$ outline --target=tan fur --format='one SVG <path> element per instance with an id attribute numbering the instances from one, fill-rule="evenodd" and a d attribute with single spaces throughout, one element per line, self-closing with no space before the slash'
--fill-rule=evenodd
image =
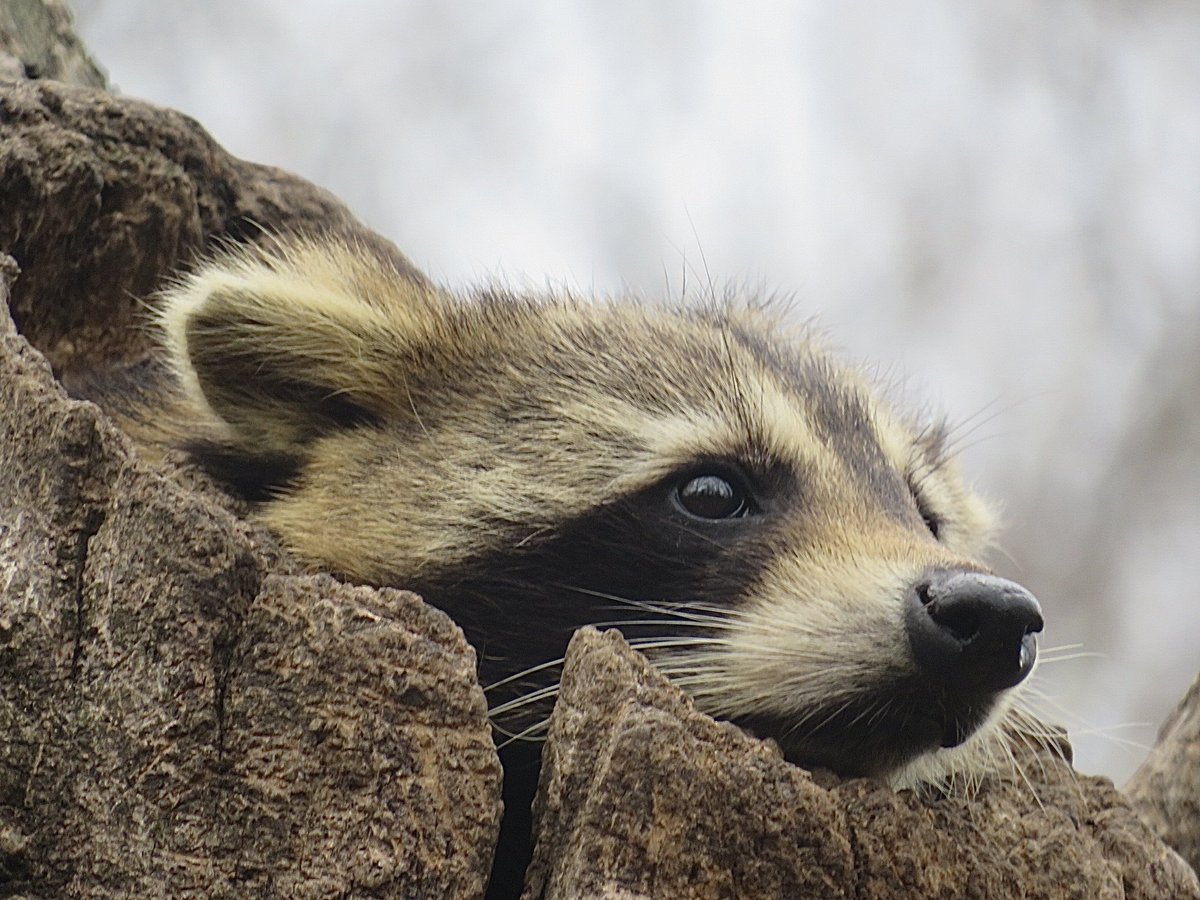
<path id="1" fill-rule="evenodd" d="M 719 597 L 695 597 L 693 614 L 711 619 L 713 639 L 676 648 L 645 644 L 655 661 L 713 715 L 802 715 L 808 704 L 861 692 L 911 667 L 902 638 L 900 596 L 922 571 L 939 566 L 973 568 L 990 538 L 991 516 L 921 429 L 882 406 L 865 380 L 833 363 L 807 334 L 787 328 L 772 309 L 737 300 L 686 311 L 626 301 L 594 302 L 561 295 L 533 299 L 483 294 L 461 298 L 409 278 L 366 250 L 335 241 L 299 238 L 266 249 L 227 252 L 179 281 L 162 296 L 160 319 L 180 402 L 163 402 L 164 434 L 207 439 L 244 453 L 298 458 L 300 476 L 258 509 L 262 519 L 297 556 L 318 567 L 371 583 L 407 586 L 430 572 L 523 546 L 620 497 L 645 489 L 696 460 L 739 455 L 776 461 L 804 472 L 803 516 L 772 532 L 771 556 L 750 596 L 730 611 Z M 841 403 L 865 409 L 869 441 L 918 493 L 909 510 L 885 511 L 852 471 L 843 447 L 819 422 Z M 952 761 L 911 766 L 897 781 L 931 781 L 979 763 L 962 748 L 930 754 Z M 920 524 L 920 510 L 932 511 L 942 524 L 936 541 Z M 818 397 L 797 390 L 794 373 L 818 380 Z M 369 418 L 370 427 L 343 427 L 346 411 Z"/>

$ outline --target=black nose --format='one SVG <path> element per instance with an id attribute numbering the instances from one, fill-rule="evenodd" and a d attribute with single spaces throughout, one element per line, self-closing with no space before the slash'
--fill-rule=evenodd
<path id="1" fill-rule="evenodd" d="M 1033 595 L 1014 582 L 999 577 L 962 570 L 942 569 L 929 571 L 910 594 L 905 622 L 914 659 L 922 673 L 942 688 L 959 692 L 993 693 L 1016 685 L 1030 673 L 1036 658 L 1036 634 L 1044 628 L 1040 607 Z"/>

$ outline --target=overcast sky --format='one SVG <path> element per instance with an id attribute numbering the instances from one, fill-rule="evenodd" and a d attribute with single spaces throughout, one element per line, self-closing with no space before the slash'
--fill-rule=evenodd
<path id="1" fill-rule="evenodd" d="M 1091 656 L 1040 667 L 1036 681 L 1067 711 L 1050 714 L 1072 728 L 1079 768 L 1125 778 L 1141 759 L 1159 723 L 1200 667 L 1200 41 L 1200 5 L 1138 1 L 997 0 L 972 4 L 875 0 L 786 3 L 451 2 L 270 0 L 76 0 L 79 29 L 119 90 L 187 111 L 237 155 L 291 169 L 330 189 L 436 278 L 457 287 L 496 278 L 518 285 L 563 284 L 591 292 L 697 293 L 712 281 L 795 295 L 847 354 L 904 387 L 906 397 L 962 421 L 964 467 L 985 493 L 1003 500 L 1008 527 L 996 568 L 1037 592 L 1048 615 L 1044 647 L 1080 643 Z"/>

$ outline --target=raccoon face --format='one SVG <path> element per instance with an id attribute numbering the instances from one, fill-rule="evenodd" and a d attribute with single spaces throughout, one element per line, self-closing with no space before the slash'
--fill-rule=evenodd
<path id="1" fill-rule="evenodd" d="M 415 590 L 455 617 L 476 649 L 499 729 L 536 735 L 555 687 L 554 669 L 574 628 L 590 623 L 616 625 L 706 711 L 776 740 L 794 762 L 898 779 L 916 761 L 987 737 L 1006 708 L 1008 694 L 1032 670 L 1041 618 L 1036 600 L 1016 584 L 989 574 L 977 560 L 989 537 L 989 513 L 955 473 L 942 429 L 916 427 L 883 407 L 867 384 L 767 310 L 734 301 L 691 310 L 625 302 L 594 303 L 563 296 L 529 300 L 493 292 L 458 298 L 414 281 L 365 251 L 330 241 L 299 239 L 214 260 L 165 294 L 162 315 L 166 346 L 188 402 L 207 424 L 192 436 L 196 458 L 258 500 L 259 515 L 298 557 L 349 578 Z"/>

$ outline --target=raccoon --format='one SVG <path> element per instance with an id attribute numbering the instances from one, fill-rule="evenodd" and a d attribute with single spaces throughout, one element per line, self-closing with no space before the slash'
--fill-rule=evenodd
<path id="1" fill-rule="evenodd" d="M 863 375 L 839 364 L 779 306 L 731 296 L 696 304 L 513 295 L 496 289 L 455 296 L 374 251 L 336 237 L 291 237 L 262 248 L 230 248 L 177 281 L 159 299 L 165 377 L 131 427 L 146 444 L 185 443 L 196 461 L 227 482 L 298 559 L 351 580 L 412 589 L 453 616 L 475 648 L 504 760 L 509 818 L 526 814 L 536 779 L 537 745 L 556 688 L 556 666 L 574 629 L 589 623 L 614 624 L 705 711 L 776 741 L 789 761 L 884 779 L 897 786 L 942 785 L 1008 764 L 1013 692 L 1034 667 L 1042 618 L 1037 600 L 1020 585 L 992 574 L 979 562 L 991 535 L 993 516 L 955 471 L 945 426 L 919 423 L 890 409 Z M 519 839 L 504 839 L 498 863 L 514 881 L 527 854 Z"/>

